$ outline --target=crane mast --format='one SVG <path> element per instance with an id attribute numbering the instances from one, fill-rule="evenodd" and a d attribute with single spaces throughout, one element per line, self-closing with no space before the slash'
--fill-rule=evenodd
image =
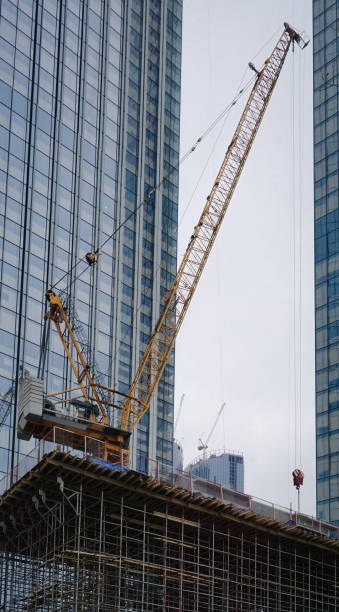
<path id="1" fill-rule="evenodd" d="M 257 71 L 253 65 L 249 66 L 257 72 L 257 77 L 233 137 L 226 153 L 199 220 L 195 227 L 171 288 L 166 296 L 164 309 L 150 339 L 131 385 L 128 398 L 123 402 L 120 425 L 121 429 L 133 429 L 147 411 L 149 407 L 167 363 L 175 341 L 212 248 L 262 120 L 290 47 L 295 41 L 302 49 L 308 44 L 285 22 L 283 32 L 261 71 Z"/>

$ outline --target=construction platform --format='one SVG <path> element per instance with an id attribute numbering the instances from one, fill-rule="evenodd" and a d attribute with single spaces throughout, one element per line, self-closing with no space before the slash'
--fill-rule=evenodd
<path id="1" fill-rule="evenodd" d="M 168 611 L 199 612 L 214 611 L 333 611 L 339 604 L 338 541 L 296 525 L 281 522 L 198 493 L 192 493 L 176 485 L 166 484 L 141 473 L 115 466 L 106 466 L 100 461 L 53 450 L 2 495 L 0 508 L 1 590 L 0 609 L 12 612 L 19 611 Z"/>

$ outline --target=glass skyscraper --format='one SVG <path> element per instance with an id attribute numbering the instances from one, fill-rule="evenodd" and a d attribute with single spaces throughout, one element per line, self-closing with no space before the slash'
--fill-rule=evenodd
<path id="1" fill-rule="evenodd" d="M 0 26 L 0 147 L 1 169 L 0 248 L 1 301 L 0 320 L 0 395 L 5 394 L 26 368 L 33 377 L 37 374 L 45 308 L 45 291 L 55 285 L 73 298 L 78 319 L 104 382 L 125 393 L 160 312 L 164 296 L 171 286 L 176 270 L 179 133 L 182 0 L 2 0 Z M 133 464 L 136 468 L 145 455 L 170 464 L 172 460 L 174 359 L 172 355 L 149 413 L 145 416 L 133 438 Z M 57 334 L 51 330 L 45 370 L 46 392 L 61 391 L 71 381 L 69 366 Z M 13 403 L 5 422 L 0 425 L 0 472 L 6 473 L 10 467 L 15 412 Z M 95 266 L 87 267 L 78 260 L 107 240 Z M 15 463 L 33 442 L 15 441 Z M 133 214 L 139 204 L 155 185 L 161 185 L 148 201 Z"/>
<path id="2" fill-rule="evenodd" d="M 314 46 L 314 163 L 315 217 L 315 306 L 316 328 L 316 404 L 317 468 L 317 514 L 321 518 L 339 525 L 339 211 L 338 188 L 338 106 L 339 84 L 338 73 L 339 51 L 339 0 L 313 0 Z"/>

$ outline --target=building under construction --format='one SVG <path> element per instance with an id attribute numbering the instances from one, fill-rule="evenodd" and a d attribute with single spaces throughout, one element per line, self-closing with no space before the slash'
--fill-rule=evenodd
<path id="1" fill-rule="evenodd" d="M 155 478 L 118 465 L 113 465 L 89 454 L 80 456 L 57 444 L 43 449 L 46 454 L 32 468 L 26 469 L 40 458 L 31 456 L 12 478 L 13 484 L 4 492 L 0 506 L 1 578 L 1 609 L 8 611 L 141 611 L 260 611 L 285 610 L 334 611 L 339 603 L 338 591 L 339 579 L 337 563 L 339 548 L 337 528 L 269 506 L 265 507 L 247 495 L 224 489 L 215 483 L 196 480 L 190 474 L 163 472 L 157 464 Z"/>

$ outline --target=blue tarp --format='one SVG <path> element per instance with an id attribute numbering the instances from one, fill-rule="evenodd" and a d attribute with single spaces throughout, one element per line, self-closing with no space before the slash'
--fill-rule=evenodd
<path id="1" fill-rule="evenodd" d="M 101 467 L 106 468 L 111 470 L 114 469 L 121 471 L 130 471 L 130 468 L 129 468 L 125 466 L 124 465 L 122 469 L 120 463 L 114 464 L 108 461 L 95 457 L 93 458 L 89 458 L 90 461 L 94 463 L 99 464 Z"/>

